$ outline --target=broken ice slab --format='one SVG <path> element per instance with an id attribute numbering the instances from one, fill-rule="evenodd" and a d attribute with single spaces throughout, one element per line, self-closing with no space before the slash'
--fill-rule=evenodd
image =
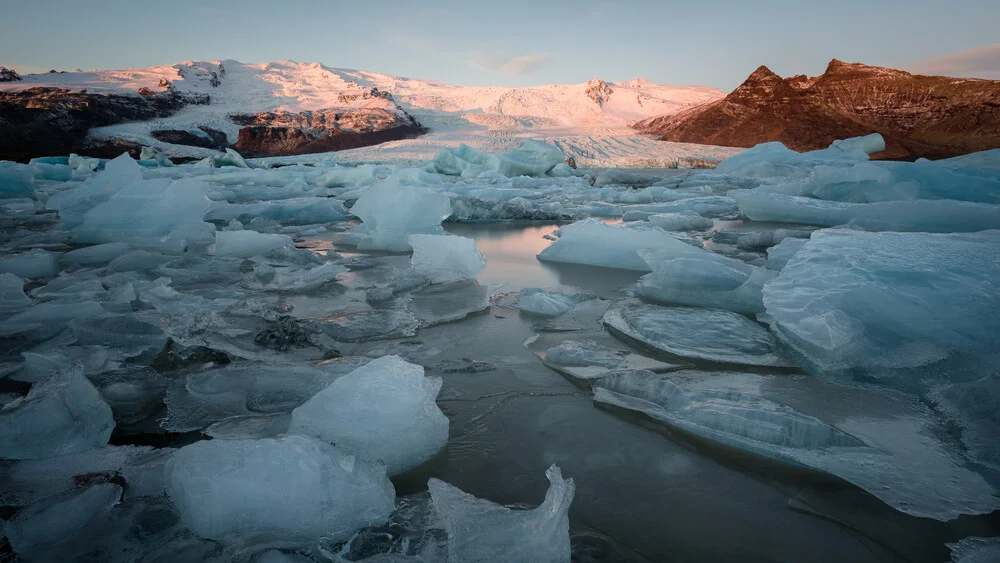
<path id="1" fill-rule="evenodd" d="M 715 222 L 712 219 L 705 217 L 694 211 L 690 210 L 686 210 L 672 213 L 659 213 L 649 216 L 647 220 L 652 224 L 667 231 L 678 231 L 695 230 L 711 228 Z"/>
<path id="2" fill-rule="evenodd" d="M 423 367 L 406 362 L 397 356 L 385 356 L 374 360 L 335 381 L 293 411 L 289 433 L 315 436 L 363 459 L 384 461 L 386 471 L 390 476 L 400 474 L 425 462 L 445 446 L 449 431 L 449 422 L 435 402 L 442 384 L 440 377 L 425 377 Z"/>
<path id="3" fill-rule="evenodd" d="M 111 409 L 94 386 L 83 376 L 83 366 L 79 362 L 68 369 L 61 371 L 38 383 L 33 384 L 25 398 L 5 405 L 0 412 L 0 459 L 31 459 L 56 456 L 93 449 L 106 445 L 115 425 Z"/>
<path id="4" fill-rule="evenodd" d="M 0 311 L 7 312 L 26 307 L 32 303 L 23 290 L 24 280 L 14 274 L 5 272 L 0 274 Z"/>
<path id="5" fill-rule="evenodd" d="M 819 230 L 793 256 L 778 276 L 765 285 L 763 294 L 773 331 L 821 373 L 852 369 L 863 370 L 868 379 L 881 377 L 875 370 L 908 370 L 943 360 L 994 354 L 1000 345 L 1000 295 L 995 291 L 1000 274 L 1000 231 L 961 234 L 897 233 L 871 233 L 842 229 Z M 971 372 L 962 376 L 968 381 L 986 374 Z M 909 377 L 914 384 L 935 374 Z"/>
<path id="6" fill-rule="evenodd" d="M 740 211 L 752 220 L 797 223 L 830 227 L 848 226 L 871 231 L 934 232 L 971 232 L 1000 228 L 1000 204 L 976 203 L 943 199 L 881 202 L 873 203 L 847 203 L 788 195 L 755 189 L 734 191 L 729 194 L 738 202 Z"/>
<path id="7" fill-rule="evenodd" d="M 956 543 L 945 544 L 951 551 L 951 563 L 988 563 L 1000 561 L 1000 537 L 984 538 L 986 537 L 967 537 Z"/>
<path id="8" fill-rule="evenodd" d="M 526 140 L 517 150 L 500 154 L 489 154 L 463 144 L 455 148 L 442 148 L 433 159 L 424 165 L 425 170 L 447 175 L 462 175 L 466 169 L 489 170 L 507 177 L 528 176 L 544 176 L 566 160 L 565 154 L 558 147 L 536 140 Z"/>
<path id="9" fill-rule="evenodd" d="M 37 550 L 48 550 L 61 543 L 74 540 L 74 536 L 92 523 L 109 517 L 113 509 L 121 500 L 123 489 L 121 485 L 113 483 L 100 483 L 81 490 L 69 491 L 55 495 L 20 509 L 4 526 L 3 531 L 10 541 L 11 548 L 21 557 L 31 559 Z"/>
<path id="10" fill-rule="evenodd" d="M 450 560 L 468 562 L 528 561 L 540 563 L 568 563 L 571 558 L 568 512 L 575 493 L 575 484 L 572 478 L 563 480 L 560 469 L 553 465 L 545 472 L 550 484 L 542 504 L 531 510 L 514 510 L 487 500 L 474 497 L 445 482 L 432 478 L 428 483 L 433 505 L 442 526 L 448 534 L 447 545 Z"/>
<path id="11" fill-rule="evenodd" d="M 612 308 L 605 315 L 602 322 L 617 335 L 622 335 L 654 349 L 676 356 L 715 362 L 763 366 L 794 366 L 778 352 L 776 340 L 764 327 L 742 315 L 728 311 L 713 309 L 670 307 L 644 304 L 636 300 L 627 300 Z"/>
<path id="12" fill-rule="evenodd" d="M 41 250 L 33 250 L 28 252 L 0 258 L 0 273 L 10 273 L 22 278 L 36 279 L 54 277 L 59 271 L 59 262 L 60 254 Z"/>
<path id="13" fill-rule="evenodd" d="M 393 510 L 395 492 L 380 463 L 367 462 L 312 437 L 291 435 L 272 439 L 200 441 L 182 448 L 168 461 L 164 471 L 167 492 L 177 507 L 184 523 L 199 536 L 219 540 L 232 540 L 244 546 L 260 543 L 272 547 L 295 546 L 317 540 L 321 535 L 343 540 L 364 526 L 385 521 Z"/>
<path id="14" fill-rule="evenodd" d="M 369 340 L 389 339 L 415 335 L 420 322 L 408 308 L 394 305 L 391 308 L 340 312 L 325 317 L 309 319 L 309 324 L 335 340 L 342 342 L 361 342 Z"/>
<path id="15" fill-rule="evenodd" d="M 490 309 L 489 288 L 472 281 L 460 281 L 447 284 L 439 284 L 430 286 L 413 293 L 407 306 L 410 313 L 419 321 L 421 326 L 430 326 L 462 319 L 470 315 Z"/>
<path id="16" fill-rule="evenodd" d="M 452 214 L 452 207 L 448 196 L 417 185 L 403 185 L 404 170 L 398 170 L 387 180 L 366 188 L 351 209 L 351 213 L 359 217 L 364 222 L 338 237 L 341 242 L 355 245 L 362 250 L 381 250 L 403 252 L 412 250 L 407 238 L 412 234 L 428 234 L 443 235 L 442 221 Z"/>
<path id="17" fill-rule="evenodd" d="M 249 222 L 258 218 L 269 219 L 283 225 L 308 225 L 332 223 L 348 219 L 351 215 L 340 200 L 324 197 L 303 197 L 297 198 L 242 204 L 231 204 L 224 202 L 215 202 L 204 216 L 206 221 L 221 223 L 228 223 L 233 220 Z"/>
<path id="18" fill-rule="evenodd" d="M 614 370 L 647 370 L 657 374 L 684 368 L 684 365 L 667 363 L 635 353 L 607 348 L 590 341 L 579 341 L 567 340 L 558 345 L 538 354 L 544 364 L 554 370 L 578 380 L 593 381 Z"/>
<path id="19" fill-rule="evenodd" d="M 230 256 L 240 258 L 248 258 L 266 253 L 273 250 L 293 247 L 293 240 L 286 235 L 264 234 L 247 230 L 238 231 L 220 231 L 215 234 L 215 243 L 209 246 L 209 253 L 216 256 Z"/>

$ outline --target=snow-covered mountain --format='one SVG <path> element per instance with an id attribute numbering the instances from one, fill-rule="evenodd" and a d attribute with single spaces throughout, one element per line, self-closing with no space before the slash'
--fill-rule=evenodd
<path id="1" fill-rule="evenodd" d="M 208 104 L 188 104 L 170 115 L 91 128 L 88 142 L 155 146 L 174 156 L 200 156 L 219 147 L 208 138 L 220 139 L 217 133 L 225 134 L 225 143 L 240 148 L 248 124 L 263 127 L 297 123 L 299 140 L 282 133 L 274 143 L 298 143 L 298 153 L 342 147 L 314 142 L 319 128 L 327 134 L 336 118 L 336 131 L 367 133 L 394 128 L 404 131 L 390 148 L 384 159 L 421 158 L 435 146 L 452 146 L 460 142 L 504 151 L 524 137 L 564 141 L 610 153 L 637 142 L 630 126 L 640 120 L 673 113 L 721 98 L 724 92 L 708 87 L 659 85 L 640 78 L 619 84 L 596 79 L 586 83 L 518 88 L 455 86 L 432 81 L 290 61 L 248 64 L 226 59 L 222 61 L 190 61 L 173 65 L 134 69 L 25 75 L 21 81 L 0 84 L 0 93 L 9 95 L 41 88 L 110 96 L 209 96 Z M 413 136 L 413 119 L 431 132 L 420 139 L 397 140 Z M 273 136 L 256 132 L 254 151 Z M 367 149 L 365 154 L 379 160 L 378 149 Z M 600 139 L 589 144 L 579 138 Z M 348 113 L 352 116 L 346 123 L 340 120 Z"/>

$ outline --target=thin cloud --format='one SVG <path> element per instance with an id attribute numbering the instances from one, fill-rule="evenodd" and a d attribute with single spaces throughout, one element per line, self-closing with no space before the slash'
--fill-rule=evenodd
<path id="1" fill-rule="evenodd" d="M 1000 43 L 995 43 L 968 50 L 962 51 L 939 57 L 916 62 L 908 68 L 913 72 L 923 74 L 965 77 L 1000 79 Z"/>
<path id="2" fill-rule="evenodd" d="M 548 56 L 542 53 L 521 55 L 513 57 L 497 54 L 478 52 L 472 52 L 469 57 L 468 63 L 475 68 L 491 72 L 498 72 L 511 75 L 522 75 L 535 71 L 546 64 Z"/>

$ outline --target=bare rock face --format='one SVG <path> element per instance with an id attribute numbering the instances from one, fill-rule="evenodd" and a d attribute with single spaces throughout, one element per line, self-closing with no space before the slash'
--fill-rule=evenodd
<path id="1" fill-rule="evenodd" d="M 157 93 L 147 90 L 134 95 L 118 94 L 99 94 L 48 87 L 37 87 L 15 91 L 0 91 L 0 159 L 22 161 L 33 157 L 51 155 L 64 155 L 74 152 L 96 156 L 103 156 L 110 152 L 137 149 L 126 144 L 118 144 L 111 147 L 86 145 L 86 137 L 89 129 L 127 121 L 136 121 L 167 117 L 188 104 L 209 104 L 209 96 L 202 94 L 181 94 L 171 91 Z"/>
<path id="2" fill-rule="evenodd" d="M 593 79 L 587 83 L 585 91 L 586 95 L 599 106 L 603 107 L 603 105 L 610 97 L 614 90 L 604 81 L 600 79 Z"/>
<path id="3" fill-rule="evenodd" d="M 178 130 L 174 129 L 162 130 L 154 130 L 150 132 L 151 136 L 160 141 L 168 143 L 212 149 L 221 150 L 228 146 L 228 139 L 224 132 L 204 126 L 199 126 L 198 131 Z"/>
<path id="4" fill-rule="evenodd" d="M 342 150 L 378 144 L 384 142 L 416 136 L 427 131 L 414 118 L 401 109 L 396 111 L 380 108 L 358 108 L 360 109 L 307 111 L 297 113 L 285 112 L 264 112 L 253 114 L 232 116 L 233 121 L 242 126 L 235 147 L 242 155 L 251 157 L 295 155 Z M 377 96 L 392 98 L 373 89 Z M 371 96 L 371 91 L 357 96 Z M 343 100 L 348 103 L 356 100 Z"/>
<path id="5" fill-rule="evenodd" d="M 0 66 L 0 82 L 10 82 L 19 81 L 23 79 L 15 70 Z"/>
<path id="6" fill-rule="evenodd" d="M 878 158 L 940 158 L 1000 147 L 1000 81 L 923 76 L 892 69 L 842 62 L 834 59 L 822 76 L 810 78 L 801 75 L 783 79 L 763 66 L 754 71 L 743 84 L 723 99 L 668 116 L 657 117 L 634 124 L 636 129 L 659 136 L 662 140 L 743 147 L 771 141 L 780 141 L 790 148 L 801 151 L 825 148 L 834 140 L 878 132 L 886 139 L 886 151 L 872 155 Z"/>

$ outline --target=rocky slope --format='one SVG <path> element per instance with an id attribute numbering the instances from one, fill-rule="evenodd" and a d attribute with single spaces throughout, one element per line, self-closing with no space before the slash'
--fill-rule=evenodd
<path id="1" fill-rule="evenodd" d="M 891 69 L 833 60 L 821 76 L 810 78 L 801 75 L 783 79 L 762 65 L 744 83 L 726 97 L 679 113 L 640 121 L 634 126 L 637 130 L 659 136 L 661 140 L 748 147 L 763 142 L 778 141 L 795 150 L 812 150 L 826 147 L 834 140 L 878 132 L 885 138 L 887 147 L 876 158 L 946 157 L 1000 147 L 1000 81 L 923 76 Z"/>

